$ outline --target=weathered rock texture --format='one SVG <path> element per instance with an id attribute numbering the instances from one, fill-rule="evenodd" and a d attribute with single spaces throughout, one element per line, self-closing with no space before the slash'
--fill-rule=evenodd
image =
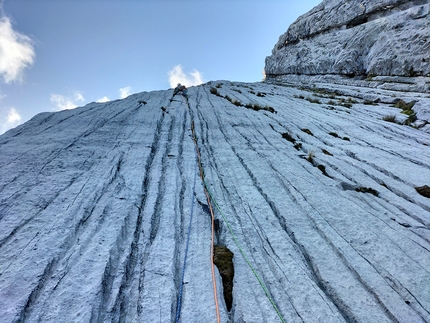
<path id="1" fill-rule="evenodd" d="M 430 2 L 426 0 L 407 1 L 403 0 L 371 0 L 353 1 L 325 0 L 311 11 L 299 17 L 279 39 L 273 50 L 272 55 L 266 58 L 265 72 L 268 78 L 275 78 L 281 76 L 288 80 L 288 75 L 304 75 L 308 76 L 334 74 L 348 77 L 365 76 L 391 76 L 422 77 L 415 80 L 408 80 L 410 90 L 430 92 L 430 25 Z M 390 83 L 405 83 L 396 79 L 388 79 Z M 419 83 L 417 87 L 409 84 Z M 386 83 L 386 79 L 379 83 Z M 400 90 L 407 90 L 403 86 Z"/>
<path id="2" fill-rule="evenodd" d="M 174 101 L 166 114 L 159 107 L 168 103 L 172 91 L 142 92 L 117 101 L 91 104 L 74 110 L 40 114 L 28 122 L 0 136 L 0 323 L 23 322 L 129 322 L 174 323 L 179 289 L 183 287 L 181 322 L 216 322 L 214 296 L 211 274 L 211 219 L 201 180 L 193 181 L 197 173 L 195 148 L 189 128 L 193 119 L 207 186 L 216 204 L 216 243 L 229 249 L 234 255 L 223 256 L 216 272 L 221 323 L 262 322 L 302 322 L 419 323 L 430 322 L 430 199 L 420 194 L 415 188 L 430 185 L 430 136 L 421 130 L 382 120 L 387 115 L 405 118 L 400 109 L 384 103 L 370 105 L 361 99 L 270 84 L 218 82 L 189 88 L 189 105 Z M 182 281 L 182 269 L 191 214 L 193 214 L 185 274 Z M 278 306 L 279 316 L 272 305 Z"/>
<path id="3" fill-rule="evenodd" d="M 117 101 L 90 104 L 75 110 L 41 114 L 0 136 L 0 322 L 174 322 L 179 312 L 181 322 L 216 322 L 216 303 L 223 323 L 260 322 L 327 322 L 430 323 L 430 200 L 427 193 L 430 177 L 429 94 L 412 92 L 427 86 L 429 77 L 408 78 L 408 73 L 428 74 L 428 4 L 421 1 L 371 1 L 355 2 L 326 1 L 297 21 L 281 39 L 265 67 L 272 83 L 246 83 L 214 82 L 189 89 L 189 103 L 174 101 L 165 113 L 159 108 L 169 102 L 172 91 L 142 92 Z M 215 208 L 215 243 L 233 252 L 215 256 L 218 269 L 211 275 L 212 220 L 208 206 Z M 369 81 L 339 77 L 334 75 L 380 74 Z M 196 141 L 206 181 L 197 180 Z M 204 186 L 211 191 L 212 202 L 205 200 Z M 190 129 L 192 124 L 198 135 L 194 142 Z M 422 131 L 409 126 L 411 117 Z M 309 89 L 310 81 L 317 80 L 316 89 Z M 286 84 L 287 75 L 296 87 Z M 309 87 L 296 88 L 301 82 Z M 213 280 L 219 287 L 214 293 Z"/>

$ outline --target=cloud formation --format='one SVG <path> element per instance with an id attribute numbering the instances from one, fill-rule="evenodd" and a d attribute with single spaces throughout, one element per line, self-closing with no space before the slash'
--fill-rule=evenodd
<path id="1" fill-rule="evenodd" d="M 32 40 L 28 37 L 14 30 L 13 30 L 11 22 L 8 17 L 2 16 L 4 17 L 0 17 L 0 73 L 7 84 L 13 81 L 18 81 L 22 79 L 23 70 L 34 63 L 35 53 L 32 43 Z"/>
<path id="2" fill-rule="evenodd" d="M 56 108 L 55 110 L 57 111 L 69 109 L 73 109 L 77 107 L 79 103 L 84 103 L 85 99 L 81 93 L 77 91 L 78 92 L 75 92 L 72 98 L 57 94 L 51 94 L 51 96 L 50 101 L 55 104 Z"/>
<path id="3" fill-rule="evenodd" d="M 202 73 L 197 70 L 193 70 L 193 71 L 187 74 L 183 71 L 182 65 L 177 65 L 173 67 L 173 69 L 168 72 L 168 74 L 170 87 L 176 87 L 178 83 L 180 83 L 188 87 L 190 86 L 194 86 L 199 85 L 203 83 L 203 78 Z"/>
<path id="4" fill-rule="evenodd" d="M 119 93 L 120 91 L 120 98 L 123 99 L 127 97 L 131 94 L 131 87 L 127 86 L 128 87 L 120 88 Z"/>
<path id="5" fill-rule="evenodd" d="M 95 101 L 98 103 L 103 103 L 108 102 L 111 100 L 106 96 L 103 97 Z"/>
<path id="6" fill-rule="evenodd" d="M 2 121 L 0 130 L 0 134 L 2 134 L 8 130 L 15 127 L 20 124 L 21 118 L 21 117 L 17 110 L 14 107 L 8 108 L 5 115 L 4 116 L 1 112 L 2 117 Z"/>

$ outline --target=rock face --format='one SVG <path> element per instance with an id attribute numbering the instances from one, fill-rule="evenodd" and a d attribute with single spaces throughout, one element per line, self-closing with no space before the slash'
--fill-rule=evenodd
<path id="1" fill-rule="evenodd" d="M 142 92 L 117 101 L 89 104 L 78 109 L 37 115 L 32 120 L 0 136 L 0 323 L 31 322 L 57 323 L 62 322 L 216 322 L 229 323 L 258 322 L 327 322 L 430 323 L 430 200 L 428 192 L 430 176 L 430 133 L 429 62 L 429 1 L 326 1 L 298 20 L 281 39 L 266 62 L 268 82 L 251 84 L 220 81 L 189 88 L 189 103 L 177 99 L 167 107 L 172 91 Z M 361 75 L 375 75 L 366 81 Z"/>
<path id="2" fill-rule="evenodd" d="M 409 77 L 430 76 L 430 2 L 426 0 L 355 0 L 351 1 L 337 0 L 324 0 L 320 5 L 298 18 L 280 38 L 272 51 L 272 55 L 266 58 L 265 72 L 268 78 L 293 74 L 298 75 L 321 75 L 332 74 L 350 77 L 363 76 L 405 76 Z M 430 84 L 424 90 L 429 91 Z"/>
<path id="3" fill-rule="evenodd" d="M 400 121 L 408 117 L 400 109 L 379 100 L 397 95 L 409 103 L 414 95 L 385 90 L 382 94 L 368 93 L 377 103 L 350 96 L 265 83 L 214 82 L 189 89 L 189 104 L 174 101 L 165 113 L 159 107 L 168 104 L 172 91 L 145 92 L 107 103 L 93 103 L 73 110 L 40 114 L 28 122 L 0 136 L 0 322 L 81 322 L 173 322 L 180 312 L 180 322 L 216 322 L 215 298 L 219 304 L 220 322 L 362 322 L 410 322 L 419 323 L 430 322 L 430 200 L 415 189 L 430 185 L 430 135 L 409 126 L 382 120 L 389 115 Z M 211 274 L 211 229 L 215 230 L 215 244 L 232 251 L 216 256 L 224 268 Z M 193 123 L 206 183 L 199 180 L 195 146 L 190 129 Z M 210 190 L 215 217 L 213 227 L 203 186 Z M 176 305 L 182 288 L 181 306 Z M 430 99 L 420 98 L 423 105 Z M 231 280 L 221 282 L 223 275 Z M 214 298 L 214 280 L 217 286 Z"/>

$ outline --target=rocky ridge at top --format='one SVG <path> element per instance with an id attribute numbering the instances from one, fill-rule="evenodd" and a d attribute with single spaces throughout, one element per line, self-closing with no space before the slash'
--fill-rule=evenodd
<path id="1" fill-rule="evenodd" d="M 272 55 L 266 58 L 265 70 L 267 79 L 297 80 L 298 76 L 304 81 L 321 80 L 320 75 L 330 75 L 330 82 L 345 83 L 364 81 L 360 86 L 379 87 L 404 91 L 430 92 L 430 2 L 426 0 L 372 0 L 354 1 L 324 0 L 321 4 L 297 19 L 280 38 L 272 51 Z M 398 84 L 397 88 L 393 83 Z"/>

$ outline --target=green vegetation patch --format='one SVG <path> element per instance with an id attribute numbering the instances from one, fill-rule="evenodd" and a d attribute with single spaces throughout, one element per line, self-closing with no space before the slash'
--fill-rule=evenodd
<path id="1" fill-rule="evenodd" d="M 413 105 L 414 106 L 416 102 L 414 101 L 412 101 L 408 103 L 403 100 L 399 100 L 394 107 L 402 109 L 402 113 L 408 115 L 408 117 L 406 121 L 405 122 L 406 125 L 410 125 L 417 120 L 416 113 L 413 109 Z"/>

